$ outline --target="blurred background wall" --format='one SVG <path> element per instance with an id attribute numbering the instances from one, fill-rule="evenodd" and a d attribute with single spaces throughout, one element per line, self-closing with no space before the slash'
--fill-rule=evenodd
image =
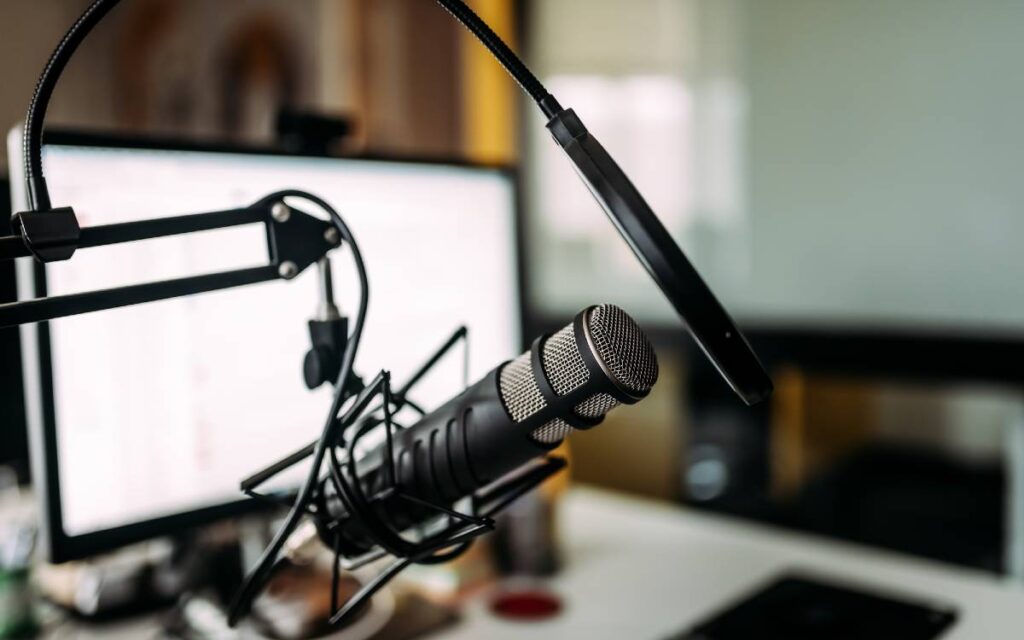
<path id="1" fill-rule="evenodd" d="M 449 18 L 428 3 L 410 3 L 397 0 L 241 0 L 217 4 L 198 1 L 139 0 L 123 3 L 90 39 L 73 61 L 56 94 L 50 116 L 53 126 L 89 127 L 140 133 L 264 142 L 272 140 L 272 113 L 281 105 L 338 114 L 358 114 L 358 145 L 378 151 L 445 155 L 462 150 L 466 111 L 461 94 L 461 77 L 476 72 L 462 54 L 463 36 Z M 0 17 L 5 31 L 0 50 L 4 57 L 5 90 L 0 102 L 0 117 L 6 127 L 22 118 L 39 70 L 60 35 L 88 3 L 82 0 L 13 0 L 0 6 Z"/>
<path id="2" fill-rule="evenodd" d="M 1024 91 L 1012 78 L 1022 41 L 1022 6 L 1000 2 L 964 2 L 659 1 L 535 2 L 530 30 L 532 58 L 566 103 L 573 105 L 632 174 L 706 278 L 750 331 L 764 330 L 763 350 L 785 333 L 799 342 L 818 340 L 806 351 L 772 359 L 779 388 L 772 409 L 759 418 L 711 399 L 719 388 L 685 380 L 700 358 L 682 358 L 684 415 L 681 487 L 691 502 L 908 549 L 943 515 L 961 541 L 933 553 L 1002 567 L 999 548 L 1021 503 L 1002 493 L 1004 471 L 1020 464 L 1013 443 L 1022 423 L 1020 381 L 931 379 L 927 353 L 912 354 L 909 367 L 895 367 L 882 336 L 931 335 L 938 338 L 926 348 L 937 362 L 955 360 L 948 337 L 961 335 L 1019 344 L 1024 313 L 1018 289 L 1021 183 L 1015 177 L 1024 155 L 1024 131 L 1017 118 Z M 645 315 L 649 322 L 671 326 L 671 313 L 619 242 L 602 228 L 586 195 L 562 189 L 568 171 L 537 129 L 530 138 L 531 210 L 537 217 L 532 240 L 539 272 L 560 275 L 535 282 L 535 306 L 549 313 L 568 310 L 599 293 Z M 579 447 L 608 470 L 624 457 L 620 431 L 606 430 Z M 862 356 L 849 352 L 809 373 L 817 349 L 847 342 L 856 333 Z M 884 363 L 866 375 L 852 375 L 857 358 Z M 663 361 L 682 345 L 670 336 L 662 336 Z M 1000 356 L 987 355 L 977 366 L 995 372 Z M 989 505 L 972 512 L 971 500 Z"/>

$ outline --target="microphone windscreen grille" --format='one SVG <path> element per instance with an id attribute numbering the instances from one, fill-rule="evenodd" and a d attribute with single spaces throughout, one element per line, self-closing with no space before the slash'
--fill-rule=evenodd
<path id="1" fill-rule="evenodd" d="M 574 407 L 575 412 L 582 417 L 591 418 L 598 418 L 603 417 L 606 413 L 620 404 L 618 400 L 606 393 L 601 393 L 592 396 Z"/>
<path id="2" fill-rule="evenodd" d="M 522 423 L 548 406 L 534 375 L 542 375 L 556 395 L 560 397 L 579 390 L 592 381 L 593 375 L 577 345 L 575 325 L 571 324 L 546 339 L 540 351 L 541 372 L 534 372 L 531 351 L 523 354 L 503 367 L 498 377 L 502 402 L 514 422 Z M 658 366 L 653 348 L 639 327 L 624 311 L 612 304 L 590 308 L 584 318 L 587 342 L 602 370 L 609 375 L 620 389 L 641 396 L 646 395 L 657 380 Z M 620 401 L 612 394 L 596 390 L 573 407 L 573 412 L 581 418 L 599 421 L 605 414 L 619 405 Z M 553 417 L 530 433 L 531 437 L 538 442 L 547 444 L 559 442 L 575 430 L 565 419 Z"/>
<path id="3" fill-rule="evenodd" d="M 548 338 L 544 345 L 541 358 L 545 376 L 555 393 L 562 396 L 578 388 L 589 380 L 590 375 L 583 358 L 578 349 L 573 325 L 571 324 Z"/>
<path id="4" fill-rule="evenodd" d="M 553 419 L 530 433 L 531 437 L 538 442 L 545 444 L 557 443 L 569 435 L 574 429 L 562 419 Z"/>
<path id="5" fill-rule="evenodd" d="M 540 391 L 534 378 L 531 360 L 531 355 L 528 351 L 508 364 L 501 370 L 499 384 L 502 400 L 512 419 L 516 422 L 521 422 L 546 406 L 546 402 Z"/>
<path id="6" fill-rule="evenodd" d="M 633 392 L 640 394 L 647 394 L 658 379 L 658 366 L 656 356 L 652 345 L 632 318 L 616 305 L 606 304 L 594 308 L 589 321 L 589 329 L 598 359 L 604 364 L 618 383 Z"/>

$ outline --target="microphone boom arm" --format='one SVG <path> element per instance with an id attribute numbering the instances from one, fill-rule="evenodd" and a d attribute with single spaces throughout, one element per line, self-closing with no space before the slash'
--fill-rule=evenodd
<path id="1" fill-rule="evenodd" d="M 32 242 L 32 237 L 47 237 L 46 227 L 36 234 L 41 218 L 48 222 L 61 215 L 52 213 L 22 213 L 14 217 L 19 234 L 0 237 L 0 261 L 33 256 L 41 262 L 54 261 L 54 252 L 69 255 L 79 248 L 91 248 L 259 223 L 265 226 L 269 260 L 265 265 L 73 294 L 46 297 L 45 292 L 39 291 L 40 297 L 0 305 L 0 328 L 247 285 L 279 279 L 290 280 L 340 245 L 339 236 L 331 223 L 289 206 L 282 197 L 274 195 L 243 208 L 105 225 L 75 229 L 58 242 Z M 307 194 L 292 194 L 300 198 Z"/>

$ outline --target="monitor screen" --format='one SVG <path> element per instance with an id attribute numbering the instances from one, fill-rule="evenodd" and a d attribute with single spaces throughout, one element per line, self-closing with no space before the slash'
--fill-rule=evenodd
<path id="1" fill-rule="evenodd" d="M 17 327 L 0 329 L 0 381 L 0 407 L 4 407 L 0 419 L 0 483 L 6 467 L 14 471 L 21 483 L 29 481 L 27 436 L 24 413 L 20 360 L 20 345 Z M 0 304 L 16 300 L 14 263 L 0 261 Z M 9 222 L 9 181 L 5 178 L 0 178 L 0 236 L 12 233 Z"/>
<path id="2" fill-rule="evenodd" d="M 309 268 L 299 278 L 62 319 L 49 322 L 56 460 L 64 535 L 74 536 L 240 500 L 239 479 L 313 440 L 322 428 L 331 399 L 328 385 L 311 393 L 303 384 L 302 361 L 309 344 L 307 323 L 319 305 L 316 268 Z M 246 206 L 279 189 L 299 188 L 324 198 L 341 213 L 358 241 L 367 267 L 371 292 L 367 322 L 355 369 L 367 381 L 386 368 L 398 386 L 463 323 L 468 327 L 470 381 L 518 353 L 521 342 L 515 185 L 509 172 L 490 168 L 408 162 L 49 144 L 43 156 L 53 202 L 74 207 L 82 227 Z M 251 225 L 197 234 L 81 250 L 69 261 L 45 266 L 49 296 L 265 264 L 268 259 L 263 225 Z M 455 352 L 409 396 L 428 409 L 439 405 L 463 388 L 463 359 Z M 332 253 L 336 300 L 343 314 L 355 317 L 359 287 L 348 249 Z M 299 468 L 283 485 L 298 481 Z"/>

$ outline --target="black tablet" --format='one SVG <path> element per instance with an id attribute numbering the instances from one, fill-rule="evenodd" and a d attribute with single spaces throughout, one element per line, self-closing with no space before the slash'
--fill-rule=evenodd
<path id="1" fill-rule="evenodd" d="M 842 586 L 821 582 L 819 578 L 791 574 L 782 576 L 738 603 L 732 605 L 678 637 L 678 640 L 819 640 L 930 640 L 938 638 L 956 622 L 956 612 L 950 608 L 886 593 L 869 593 L 860 587 Z"/>

